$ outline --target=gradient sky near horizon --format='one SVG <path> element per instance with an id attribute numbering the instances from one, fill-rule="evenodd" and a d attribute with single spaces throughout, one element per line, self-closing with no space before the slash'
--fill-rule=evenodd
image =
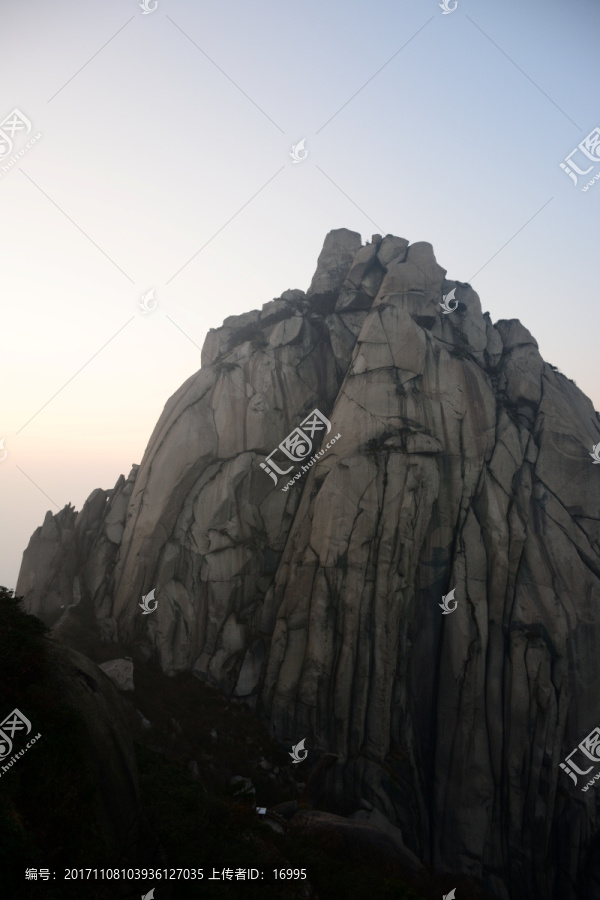
<path id="1" fill-rule="evenodd" d="M 226 317 L 260 307 L 289 288 L 308 288 L 326 232 L 342 226 L 360 232 L 365 243 L 376 232 L 431 243 L 449 278 L 471 283 L 493 319 L 518 318 L 537 338 L 543 358 L 560 368 L 600 408 L 596 370 L 600 180 L 581 190 L 600 169 L 600 149 L 593 162 L 578 151 L 573 162 L 592 171 L 575 184 L 558 165 L 600 124 L 598 41 L 600 22 L 599 0 L 506 2 L 459 0 L 454 12 L 444 15 L 437 0 L 292 3 L 164 0 L 146 16 L 136 0 L 39 3 L 3 0 L 0 16 L 0 121 L 17 108 L 33 123 L 30 135 L 15 134 L 13 151 L 0 162 L 0 253 L 2 284 L 0 340 L 0 434 L 7 456 L 0 464 L 0 583 L 14 589 L 24 548 L 46 514 L 72 502 L 78 510 L 95 487 L 109 488 L 140 459 L 167 398 L 199 367 L 203 338 Z M 139 299 L 153 288 L 158 306 L 144 316 Z M 295 165 L 288 153 L 303 138 L 308 156 Z M 6 163 L 38 132 L 42 136 L 9 168 Z"/>

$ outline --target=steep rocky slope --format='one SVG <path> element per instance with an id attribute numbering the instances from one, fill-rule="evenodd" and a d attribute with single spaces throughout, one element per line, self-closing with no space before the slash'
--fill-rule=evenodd
<path id="1" fill-rule="evenodd" d="M 328 234 L 308 292 L 295 290 L 208 333 L 201 368 L 167 402 L 141 462 L 110 491 L 95 490 L 78 515 L 71 507 L 47 518 L 26 549 L 17 588 L 28 608 L 54 627 L 55 636 L 75 646 L 93 634 L 128 647 L 137 661 L 156 655 L 167 674 L 187 669 L 253 707 L 279 739 L 294 744 L 305 738 L 310 767 L 327 753 L 338 757 L 327 773 L 330 798 L 365 798 L 400 827 L 407 848 L 435 869 L 481 878 L 494 898 L 600 898 L 598 807 L 593 788 L 586 795 L 558 765 L 600 721 L 600 475 L 589 455 L 600 438 L 600 420 L 588 397 L 541 358 L 535 339 L 518 320 L 491 322 L 470 285 L 447 280 L 429 244 L 376 236 L 364 247 L 358 234 L 342 229 Z M 154 589 L 157 611 L 144 616 L 138 603 Z M 457 606 L 446 616 L 438 604 L 452 591 Z"/>
<path id="2" fill-rule="evenodd" d="M 41 888 L 49 900 L 81 896 L 81 888 L 63 879 L 64 869 L 85 866 L 150 866 L 162 863 L 158 842 L 143 813 L 132 738 L 120 696 L 107 676 L 85 656 L 44 636 L 47 629 L 33 616 L 25 615 L 9 591 L 0 586 L 0 835 L 1 896 L 7 900 L 27 900 L 40 897 L 40 885 L 24 878 L 29 867 L 49 868 L 55 875 Z M 93 900 L 107 900 L 106 885 L 88 884 L 84 893 Z"/>

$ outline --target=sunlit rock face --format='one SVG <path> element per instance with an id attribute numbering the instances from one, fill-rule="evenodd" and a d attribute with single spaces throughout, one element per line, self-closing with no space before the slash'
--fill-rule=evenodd
<path id="1" fill-rule="evenodd" d="M 491 322 L 470 284 L 447 280 L 430 244 L 376 235 L 364 247 L 357 233 L 342 229 L 328 233 L 309 291 L 289 290 L 259 310 L 230 318 L 206 337 L 201 368 L 167 402 L 140 464 L 111 491 L 95 491 L 78 514 L 69 509 L 46 519 L 26 550 L 17 589 L 31 610 L 55 626 L 55 635 L 73 644 L 92 628 L 102 640 L 130 647 L 135 659 L 157 658 L 167 674 L 187 669 L 254 707 L 276 736 L 292 745 L 305 738 L 307 770 L 327 753 L 338 757 L 326 774 L 330 799 L 367 799 L 400 830 L 406 849 L 437 871 L 481 877 L 490 896 L 508 900 L 600 898 L 598 818 L 594 788 L 585 793 L 558 765 L 600 722 L 600 475 L 589 454 L 600 438 L 600 420 L 587 396 L 543 360 L 532 334 L 517 320 Z M 316 409 L 320 417 L 310 453 L 297 462 L 299 428 Z M 139 604 L 154 589 L 157 608 L 146 614 Z"/>

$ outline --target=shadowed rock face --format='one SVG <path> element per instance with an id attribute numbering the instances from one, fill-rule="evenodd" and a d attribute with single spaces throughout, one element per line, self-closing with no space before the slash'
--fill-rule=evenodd
<path id="1" fill-rule="evenodd" d="M 87 830 L 98 859 L 111 866 L 135 866 L 154 865 L 157 859 L 158 843 L 140 807 L 138 775 L 133 743 L 119 693 L 105 674 L 85 656 L 67 647 L 49 641 L 45 649 L 49 663 L 43 682 L 36 686 L 37 697 L 42 696 L 48 705 L 50 722 L 47 729 L 42 720 L 39 757 L 30 775 L 39 783 L 40 816 L 32 816 L 25 797 L 18 791 L 15 796 L 15 812 L 21 828 L 30 829 L 42 850 L 62 861 L 81 859 L 81 847 L 73 848 L 62 846 L 57 834 L 50 831 L 42 809 L 46 800 L 44 785 L 54 778 L 66 785 L 67 773 L 56 748 L 56 712 L 77 713 L 76 727 L 65 734 L 75 759 L 71 782 L 66 789 L 68 796 L 61 805 L 70 830 L 72 826 L 71 816 L 81 819 L 81 828 Z M 50 755 L 43 739 L 51 741 Z M 52 822 L 57 823 L 57 813 L 52 810 Z M 5 897 L 16 896 L 9 892 Z M 3 858 L 6 868 L 6 853 Z"/>
<path id="2" fill-rule="evenodd" d="M 165 673 L 187 669 L 254 706 L 279 738 L 293 745 L 305 737 L 309 766 L 325 753 L 338 755 L 326 776 L 331 798 L 366 798 L 401 829 L 406 848 L 435 869 L 483 878 L 492 896 L 500 898 L 600 898 L 596 803 L 558 765 L 600 721 L 600 476 L 589 455 L 600 439 L 600 420 L 587 396 L 541 359 L 536 341 L 517 319 L 493 324 L 470 285 L 447 280 L 429 244 L 376 235 L 364 248 L 358 235 L 343 229 L 328 234 L 310 290 L 287 292 L 258 311 L 230 318 L 206 337 L 201 368 L 168 401 L 139 466 L 111 492 L 95 491 L 78 515 L 70 508 L 47 518 L 26 549 L 17 588 L 28 609 L 55 626 L 56 636 L 74 634 L 77 617 L 93 621 L 101 637 L 145 654 L 156 653 Z M 284 491 L 300 467 L 274 482 L 259 464 L 316 408 L 330 420 L 335 443 Z M 142 616 L 141 597 L 156 587 L 157 612 Z M 439 303 L 454 288 L 458 307 L 445 315 Z M 439 603 L 453 589 L 457 607 L 443 616 Z"/>

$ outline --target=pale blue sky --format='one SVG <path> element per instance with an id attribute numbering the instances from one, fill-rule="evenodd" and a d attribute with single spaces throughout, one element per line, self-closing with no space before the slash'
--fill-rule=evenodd
<path id="1" fill-rule="evenodd" d="M 600 4 L 595 0 L 574 3 L 458 0 L 457 10 L 444 16 L 437 2 L 202 2 L 159 0 L 156 11 L 144 16 L 136 0 L 40 3 L 3 0 L 0 45 L 1 120 L 17 106 L 42 136 L 6 173 L 0 168 L 0 255 L 2 282 L 0 433 L 8 457 L 0 464 L 0 583 L 14 588 L 23 550 L 48 509 L 56 511 L 70 501 L 79 509 L 94 487 L 110 488 L 139 461 L 166 400 L 198 367 L 204 335 L 228 316 L 259 307 L 289 288 L 307 288 L 325 235 L 332 227 L 395 235 L 431 243 L 449 278 L 471 282 L 493 319 L 517 317 L 535 335 L 545 359 L 557 366 L 600 406 L 596 375 L 600 180 L 586 192 L 579 190 L 600 168 L 600 158 L 576 187 L 558 165 L 600 122 L 598 44 Z M 153 287 L 159 307 L 145 317 L 136 304 Z M 294 166 L 287 152 L 304 137 L 308 158 Z M 15 151 L 27 140 L 16 134 Z"/>

